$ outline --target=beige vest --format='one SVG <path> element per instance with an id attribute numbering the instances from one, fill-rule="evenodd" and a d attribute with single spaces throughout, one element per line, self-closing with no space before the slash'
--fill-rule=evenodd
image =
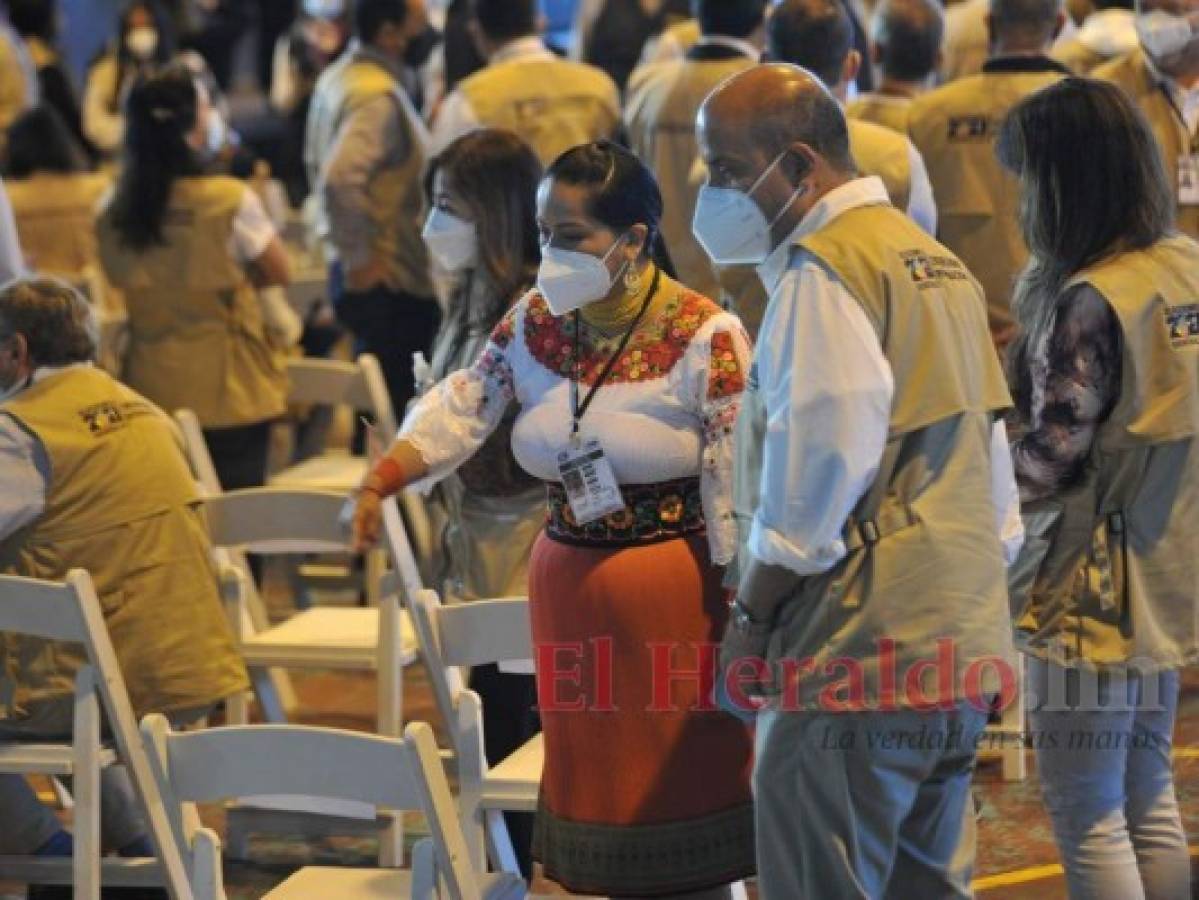
<path id="1" fill-rule="evenodd" d="M 164 226 L 165 243 L 138 251 L 126 246 L 111 223 L 111 206 L 103 211 L 97 225 L 101 256 L 107 277 L 124 292 L 128 309 L 130 340 L 123 380 L 167 411 L 191 407 L 205 428 L 223 428 L 260 422 L 283 414 L 286 405 L 287 383 L 283 357 L 271 347 L 265 333 L 260 303 L 243 269 L 230 253 L 229 241 L 246 186 L 235 179 L 220 177 L 181 178 L 175 182 Z"/>
<path id="2" fill-rule="evenodd" d="M 1110 81 L 1120 86 L 1136 104 L 1148 120 L 1160 148 L 1168 182 L 1176 190 L 1178 183 L 1179 159 L 1189 152 L 1192 140 L 1164 92 L 1151 75 L 1143 51 L 1137 51 L 1099 67 L 1092 73 L 1094 77 Z M 1192 237 L 1199 238 L 1199 206 L 1179 206 L 1176 211 L 1176 223 L 1179 229 Z"/>
<path id="3" fill-rule="evenodd" d="M 847 123 L 851 153 L 860 174 L 879 177 L 883 181 L 892 204 L 898 210 L 907 211 L 911 189 L 911 161 L 908 138 L 884 127 L 860 120 L 848 119 Z"/>
<path id="4" fill-rule="evenodd" d="M 321 76 L 314 91 L 305 134 L 305 159 L 315 202 L 315 232 L 325 240 L 327 254 L 334 259 L 336 253 L 329 239 L 330 225 L 325 205 L 322 171 L 339 138 L 343 124 L 356 109 L 383 96 L 394 100 L 402 153 L 379 168 L 370 178 L 368 191 L 373 229 L 372 250 L 378 257 L 391 263 L 393 277 L 405 292 L 421 297 L 433 297 L 426 250 L 420 234 L 424 209 L 422 178 L 427 159 L 425 129 L 402 86 L 385 68 L 370 59 L 359 58 L 351 50 L 330 66 Z"/>
<path id="5" fill-rule="evenodd" d="M 828 663 L 839 658 L 858 660 L 864 669 L 866 695 L 875 703 L 879 684 L 879 638 L 894 639 L 901 687 L 904 670 L 919 659 L 936 659 L 939 638 L 954 641 L 954 698 L 961 698 L 965 672 L 973 661 L 990 655 L 1011 659 L 1012 645 L 1003 558 L 991 492 L 990 440 L 994 416 L 1011 404 L 1008 392 L 989 339 L 979 286 L 956 258 L 895 208 L 881 204 L 849 210 L 799 244 L 829 269 L 857 300 L 874 327 L 894 377 L 895 389 L 888 439 L 876 481 L 859 502 L 844 531 L 849 554 L 828 573 L 805 578 L 783 607 L 768 650 L 768 660 L 812 660 L 815 666 L 803 679 L 801 702 L 810 707 L 820 689 L 844 679 L 846 672 Z M 754 368 L 739 424 L 736 506 L 743 526 L 751 518 L 758 491 L 768 400 L 758 393 Z M 907 706 L 902 692 L 894 702 Z"/>
<path id="6" fill-rule="evenodd" d="M 458 87 L 481 124 L 514 132 L 528 142 L 546 167 L 572 146 L 614 136 L 620 121 L 619 91 L 609 76 L 594 66 L 565 60 L 533 58 L 512 60 L 491 65 L 463 80 Z"/>
<path id="7" fill-rule="evenodd" d="M 906 136 L 908 132 L 908 120 L 912 99 L 870 93 L 866 93 L 847 105 L 845 111 L 845 117 L 875 124 L 900 133 Z"/>
<path id="8" fill-rule="evenodd" d="M 964 78 L 916 99 L 910 109 L 909 132 L 926 163 L 938 209 L 938 239 L 957 255 L 981 283 L 987 299 L 990 327 L 997 344 L 1003 346 L 1010 341 L 1016 328 L 1010 302 L 1015 281 L 1029 258 L 1017 222 L 1019 187 L 1016 178 L 1001 167 L 993 150 L 998 130 L 1009 110 L 1028 95 L 1064 77 L 1057 72 L 980 74 Z"/>
<path id="9" fill-rule="evenodd" d="M 656 175 L 663 197 L 662 232 L 681 283 L 708 297 L 720 297 L 721 288 L 710 259 L 692 233 L 692 223 L 698 192 L 703 180 L 695 134 L 695 120 L 698 109 L 711 90 L 726 78 L 753 65 L 753 61 L 743 57 L 718 61 L 674 61 L 655 64 L 636 70 L 628 86 L 625 121 L 631 147 L 638 156 Z"/>
<path id="10" fill-rule="evenodd" d="M 87 270 L 100 268 L 95 223 L 98 203 L 110 184 L 105 175 L 41 173 L 26 179 L 12 179 L 5 183 L 17 226 L 21 248 L 30 266 L 38 271 L 74 280 Z"/>
<path id="11" fill-rule="evenodd" d="M 1186 237 L 1172 237 L 1144 251 L 1119 254 L 1077 275 L 1066 288 L 1086 283 L 1103 295 L 1117 316 L 1122 332 L 1122 382 L 1117 405 L 1098 431 L 1082 484 L 1061 496 L 1025 507 L 1028 541 L 1012 577 L 1019 639 L 1029 652 L 1069 665 L 1118 666 L 1131 660 L 1140 667 L 1176 668 L 1194 662 L 1199 654 L 1199 305 L 1199 244 Z"/>
<path id="12" fill-rule="evenodd" d="M 137 715 L 208 706 L 249 685 L 220 602 L 195 486 L 165 414 L 97 368 L 71 368 L 40 381 L 0 406 L 45 447 L 51 473 L 44 512 L 34 523 L 0 543 L 0 572 L 60 581 L 71 568 L 85 568 L 93 578 L 109 632 Z M 78 646 L 0 634 L 0 717 L 33 730 L 62 721 L 64 701 L 68 723 L 74 674 L 86 658 Z"/>
<path id="13" fill-rule="evenodd" d="M 1064 65 L 1077 75 L 1084 76 L 1091 74 L 1094 69 L 1106 62 L 1109 58 L 1090 48 L 1076 37 L 1058 44 L 1051 50 L 1050 57 Z"/>

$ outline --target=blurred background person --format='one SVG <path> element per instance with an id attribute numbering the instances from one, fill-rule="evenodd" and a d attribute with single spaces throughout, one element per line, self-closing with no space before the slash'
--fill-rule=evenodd
<path id="1" fill-rule="evenodd" d="M 1024 433 L 1012 448 L 1030 542 L 1011 586 L 1018 643 L 1027 655 L 1030 725 L 1036 735 L 1037 769 L 1072 899 L 1190 898 L 1191 867 L 1173 781 L 1171 749 L 1179 691 L 1179 670 L 1199 654 L 1199 340 L 1195 301 L 1199 293 L 1199 244 L 1173 231 L 1173 191 L 1145 120 L 1115 86 L 1073 77 L 1030 96 L 1013 109 L 999 136 L 999 156 L 1020 180 L 1021 227 L 1032 256 L 1016 290 L 1015 307 L 1022 332 L 1011 353 L 1011 372 Z"/>
<path id="2" fill-rule="evenodd" d="M 767 27 L 767 57 L 772 61 L 798 65 L 817 75 L 843 107 L 849 99 L 849 87 L 863 63 L 863 57 L 853 47 L 853 25 L 845 6 L 840 0 L 783 0 L 775 6 Z M 906 136 L 867 121 L 853 119 L 848 121 L 851 151 L 860 174 L 877 176 L 882 179 L 893 205 L 907 214 L 928 233 L 936 233 L 937 211 L 926 163 L 920 152 Z"/>
<path id="3" fill-rule="evenodd" d="M 1192 237 L 1199 238 L 1199 0 L 1139 0 L 1136 9 L 1140 47 L 1125 56 L 1101 65 L 1091 73 L 1095 77 L 1111 81 L 1123 89 L 1148 119 L 1164 163 L 1168 181 L 1173 185 L 1176 205 L 1176 227 Z"/>
<path id="4" fill-rule="evenodd" d="M 939 212 L 938 238 L 963 261 L 984 288 L 992 334 L 1000 353 L 1014 337 L 1016 326 L 1011 307 L 1013 286 L 1028 257 L 1017 221 L 1018 190 L 1013 176 L 1001 167 L 993 152 L 996 133 L 1005 115 L 1017 102 L 1069 74 L 1066 68 L 1046 55 L 1066 21 L 1060 0 L 992 0 L 986 22 L 991 36 L 991 54 L 979 74 L 963 77 L 914 100 L 909 113 L 909 133 L 929 165 Z"/>
<path id="5" fill-rule="evenodd" d="M 1076 32 L 1059 40 L 1055 45 L 1050 55 L 1077 75 L 1088 75 L 1097 67 L 1111 60 L 1121 58 L 1139 47 L 1133 0 L 1094 0 L 1092 9 Z"/>
<path id="6" fill-rule="evenodd" d="M 0 5 L 0 130 L 6 128 L 18 115 L 38 102 L 39 93 L 36 69 L 25 43 L 11 25 L 5 8 Z"/>
<path id="7" fill-rule="evenodd" d="M 538 289 L 527 294 L 502 321 L 471 368 L 453 373 L 422 398 L 396 441 L 362 485 L 355 520 L 356 540 L 365 545 L 377 539 L 381 498 L 428 476 L 442 478 L 472 457 L 518 403 L 511 448 L 525 470 L 547 484 L 549 517 L 533 548 L 528 574 L 533 644 L 550 646 L 582 641 L 581 671 L 592 671 L 598 641 L 611 647 L 611 692 L 589 680 L 579 685 L 581 709 L 563 709 L 548 679 L 539 703 L 547 753 L 533 849 L 547 876 L 579 894 L 728 898 L 728 884 L 753 872 L 752 806 L 747 778 L 752 745 L 744 725 L 705 703 L 696 681 L 678 682 L 665 709 L 655 709 L 651 645 L 664 642 L 684 649 L 674 654 L 675 667 L 704 667 L 696 645 L 715 641 L 729 615 L 720 576 L 736 549 L 737 531 L 731 508 L 732 432 L 745 384 L 749 345 L 735 317 L 671 279 L 660 235 L 661 198 L 650 172 L 630 152 L 608 141 L 568 150 L 549 170 L 538 191 L 538 225 L 543 244 Z M 619 507 L 573 511 L 558 456 L 574 442 L 600 441 L 620 493 Z"/>
<path id="8" fill-rule="evenodd" d="M 57 0 L 6 0 L 11 25 L 24 41 L 37 74 L 40 103 L 55 109 L 87 157 L 89 166 L 97 161 L 97 153 L 85 136 L 82 125 L 82 113 L 73 80 L 60 53 L 58 45 L 59 15 Z"/>
<path id="9" fill-rule="evenodd" d="M 101 273 L 95 227 L 95 217 L 98 203 L 111 184 L 108 176 L 88 171 L 86 157 L 56 110 L 46 105 L 40 105 L 18 117 L 9 130 L 9 138 L 4 157 L 4 175 L 22 247 L 31 268 L 43 273 L 52 274 L 78 285 Z M 91 298 L 108 302 L 116 298 Z"/>
<path id="10" fill-rule="evenodd" d="M 431 160 L 425 182 L 430 211 L 423 232 L 434 266 L 451 281 L 445 317 L 434 342 L 430 374 L 434 384 L 474 364 L 510 308 L 534 285 L 540 260 L 534 200 L 543 169 L 531 149 L 512 133 L 482 128 L 460 138 Z M 511 451 L 511 435 L 517 412 L 514 407 L 474 456 L 439 483 L 436 492 L 445 512 L 443 585 L 446 597 L 468 600 L 527 595 L 528 562 L 531 549 L 545 522 L 545 485 L 521 469 Z M 494 765 L 521 746 L 538 731 L 534 676 L 505 673 L 490 664 L 472 669 L 470 686 L 482 696 L 487 759 Z M 508 813 L 508 827 L 525 877 L 531 876 L 532 815 Z"/>
<path id="11" fill-rule="evenodd" d="M 175 33 L 169 18 L 156 0 L 130 0 L 119 15 L 116 34 L 110 48 L 95 60 L 88 70 L 83 99 L 83 131 L 89 141 L 104 155 L 112 157 L 121 146 L 124 128 L 124 101 L 131 86 L 138 75 L 171 59 L 175 51 Z"/>
<path id="12" fill-rule="evenodd" d="M 640 59 L 647 42 L 674 24 L 691 17 L 690 0 L 580 0 L 576 8 L 575 26 L 571 57 L 601 68 L 623 90 L 628 78 Z"/>
<path id="13" fill-rule="evenodd" d="M 538 0 L 473 0 L 475 31 L 481 53 L 487 60 L 486 67 L 462 80 L 439 108 L 433 131 L 433 148 L 441 148 L 454 138 L 477 126 L 502 128 L 516 133 L 534 149 L 545 166 L 571 147 L 592 141 L 615 137 L 620 125 L 620 95 L 611 78 L 594 66 L 559 58 L 546 47 L 539 34 Z"/>
<path id="14" fill-rule="evenodd" d="M 883 0 L 875 11 L 872 28 L 871 57 L 877 70 L 878 84 L 876 91 L 863 94 L 845 106 L 846 117 L 885 126 L 906 136 L 908 128 L 908 114 L 913 98 L 933 88 L 941 58 L 941 48 L 944 26 L 944 17 L 940 3 L 935 0 Z"/>
<path id="15" fill-rule="evenodd" d="M 414 392 L 412 354 L 429 351 L 440 315 L 429 273 L 428 256 L 419 234 L 424 206 L 422 179 L 427 158 L 428 134 L 401 82 L 403 60 L 410 41 L 425 32 L 428 24 L 423 0 L 358 0 L 354 9 L 355 43 L 320 76 L 313 96 L 305 136 L 305 162 L 314 190 L 316 228 L 330 265 L 330 294 L 339 319 L 355 337 L 356 353 L 370 352 L 378 356 L 396 413 L 401 415 Z"/>
<path id="16" fill-rule="evenodd" d="M 692 233 L 691 225 L 702 172 L 694 132 L 695 115 L 707 94 L 728 76 L 756 64 L 763 48 L 767 0 L 697 0 L 695 5 L 702 36 L 683 58 L 638 67 L 628 85 L 624 121 L 631 148 L 656 176 L 663 195 L 662 233 L 681 281 L 706 296 L 720 299 L 723 290 L 710 260 Z"/>
<path id="17" fill-rule="evenodd" d="M 96 225 L 106 277 L 125 293 L 131 337 L 123 376 L 129 385 L 168 411 L 190 407 L 200 420 L 222 487 L 230 490 L 264 483 L 271 422 L 285 412 L 286 376 L 280 349 L 296 333 L 294 313 L 269 301 L 278 295 L 264 289 L 288 284 L 287 255 L 258 197 L 243 181 L 201 174 L 211 112 L 206 91 L 186 65 L 177 61 L 139 80 L 130 93 L 121 176 Z"/>

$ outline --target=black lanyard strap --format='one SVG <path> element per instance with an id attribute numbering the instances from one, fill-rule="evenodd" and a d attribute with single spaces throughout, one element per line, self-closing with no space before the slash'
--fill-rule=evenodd
<path id="1" fill-rule="evenodd" d="M 633 321 L 622 337 L 614 353 L 608 360 L 596 381 L 591 387 L 581 404 L 579 400 L 579 384 L 582 378 L 582 372 L 580 364 L 581 352 L 581 318 L 579 310 L 574 310 L 574 334 L 572 364 L 573 370 L 573 377 L 571 382 L 572 438 L 578 435 L 581 420 L 586 413 L 599 390 L 611 375 L 617 363 L 628 347 L 632 337 L 645 315 L 658 290 L 660 284 L 661 270 L 656 267 L 653 280 L 648 294 Z"/>

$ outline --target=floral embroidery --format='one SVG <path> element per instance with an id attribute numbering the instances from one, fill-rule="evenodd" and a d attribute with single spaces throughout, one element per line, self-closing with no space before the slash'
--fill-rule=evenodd
<path id="1" fill-rule="evenodd" d="M 695 477 L 650 485 L 621 485 L 621 491 L 626 506 L 622 509 L 588 525 L 580 525 L 571 511 L 565 490 L 559 483 L 548 483 L 547 534 L 555 540 L 594 546 L 650 543 L 699 532 L 706 528 L 700 480 Z"/>
<path id="2" fill-rule="evenodd" d="M 704 323 L 722 311 L 716 304 L 699 294 L 687 292 L 670 301 L 655 319 L 642 324 L 608 378 L 610 383 L 626 383 L 647 381 L 665 377 L 685 354 L 688 346 Z M 527 348 L 534 359 L 548 370 L 564 378 L 572 378 L 574 369 L 575 316 L 553 317 L 541 295 L 533 292 L 527 302 L 523 332 Z M 582 384 L 594 384 L 619 344 L 621 337 L 599 338 L 584 328 L 581 338 L 580 370 Z"/>
<path id="3" fill-rule="evenodd" d="M 474 366 L 474 375 L 493 385 L 505 405 L 515 398 L 515 380 L 510 364 L 499 347 L 493 343 L 488 345 Z M 488 402 L 487 391 L 480 399 L 479 415 Z"/>
<path id="4" fill-rule="evenodd" d="M 510 344 L 515 334 L 515 327 L 516 307 L 512 307 L 495 327 L 490 337 L 491 343 L 502 350 L 506 349 Z"/>
<path id="5" fill-rule="evenodd" d="M 707 397 L 709 401 L 741 394 L 745 388 L 745 378 L 741 363 L 736 353 L 732 337 L 728 332 L 719 331 L 713 334 L 711 341 L 711 358 L 709 372 Z"/>

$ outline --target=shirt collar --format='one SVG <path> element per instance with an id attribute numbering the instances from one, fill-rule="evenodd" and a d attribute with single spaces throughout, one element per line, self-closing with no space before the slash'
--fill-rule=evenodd
<path id="1" fill-rule="evenodd" d="M 370 45 L 355 38 L 349 49 L 353 60 L 369 62 L 379 66 L 389 73 L 394 78 L 398 80 L 402 77 L 402 67 L 400 63 Z"/>
<path id="2" fill-rule="evenodd" d="M 1046 73 L 1053 72 L 1069 75 L 1073 74 L 1065 65 L 1047 56 L 1039 55 L 1016 55 L 996 57 L 985 61 L 982 71 L 987 74 L 1036 73 Z"/>
<path id="3" fill-rule="evenodd" d="M 884 182 L 878 176 L 858 177 L 828 192 L 805 214 L 791 234 L 780 243 L 757 269 L 760 278 L 769 293 L 773 291 L 790 266 L 791 250 L 807 236 L 823 228 L 846 211 L 861 207 L 890 203 Z"/>
<path id="4" fill-rule="evenodd" d="M 695 47 L 720 47 L 735 50 L 738 54 L 755 61 L 761 58 L 762 52 L 758 47 L 746 40 L 724 35 L 707 35 L 700 38 Z"/>
<path id="5" fill-rule="evenodd" d="M 8 400 L 19 395 L 31 386 L 61 373 L 82 368 L 90 368 L 94 365 L 90 362 L 81 362 L 58 366 L 46 366 L 38 367 L 24 383 L 10 394 L 4 395 L 0 392 L 0 402 Z"/>
<path id="6" fill-rule="evenodd" d="M 530 35 L 509 41 L 500 47 L 492 56 L 489 61 L 490 64 L 497 64 L 514 60 L 536 58 L 548 58 L 554 56 L 540 37 L 535 35 Z"/>

